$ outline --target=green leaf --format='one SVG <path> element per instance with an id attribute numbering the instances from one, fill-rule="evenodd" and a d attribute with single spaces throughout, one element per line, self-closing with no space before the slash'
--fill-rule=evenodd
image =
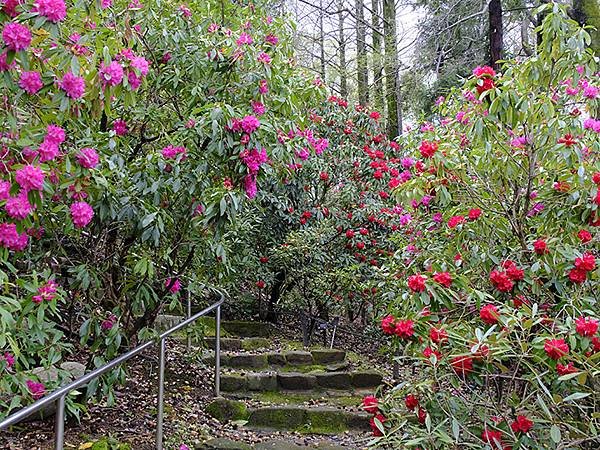
<path id="1" fill-rule="evenodd" d="M 550 429 L 550 435 L 553 442 L 558 443 L 561 441 L 561 432 L 560 428 L 556 425 L 552 425 L 552 427 Z"/>

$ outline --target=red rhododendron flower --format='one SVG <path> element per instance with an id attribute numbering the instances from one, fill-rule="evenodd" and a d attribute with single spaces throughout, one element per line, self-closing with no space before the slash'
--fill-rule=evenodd
<path id="1" fill-rule="evenodd" d="M 533 247 L 536 254 L 541 255 L 545 254 L 549 252 L 547 245 L 547 243 L 542 239 L 538 239 L 533 243 Z"/>
<path id="2" fill-rule="evenodd" d="M 441 285 L 446 287 L 450 287 L 452 283 L 452 276 L 447 272 L 441 272 L 433 275 L 433 278 L 435 282 Z"/>
<path id="3" fill-rule="evenodd" d="M 513 304 L 515 308 L 519 308 L 520 307 L 524 304 L 529 304 L 529 301 L 522 295 L 520 294 L 513 298 Z"/>
<path id="4" fill-rule="evenodd" d="M 491 77 L 495 77 L 496 74 L 494 69 L 492 67 L 488 66 L 477 66 L 473 71 L 473 75 L 478 78 Z"/>
<path id="5" fill-rule="evenodd" d="M 417 275 L 413 275 L 408 277 L 408 287 L 414 292 L 423 292 L 425 289 L 425 285 L 426 277 L 422 275 L 418 274 Z"/>
<path id="6" fill-rule="evenodd" d="M 473 371 L 473 358 L 470 356 L 458 356 L 451 359 L 450 364 L 452 368 L 457 374 L 462 375 L 467 375 Z"/>
<path id="7" fill-rule="evenodd" d="M 420 154 L 425 158 L 429 158 L 433 156 L 437 151 L 439 147 L 439 143 L 434 141 L 422 141 L 419 148 Z"/>
<path id="8" fill-rule="evenodd" d="M 507 275 L 507 274 L 501 271 L 493 270 L 490 274 L 490 280 L 496 289 L 502 292 L 508 292 L 512 290 L 514 286 L 514 284 L 511 280 Z"/>
<path id="9" fill-rule="evenodd" d="M 567 147 L 571 147 L 577 143 L 577 140 L 570 134 L 565 134 L 564 136 L 559 139 L 558 138 L 558 143 L 563 144 Z"/>
<path id="10" fill-rule="evenodd" d="M 441 343 L 445 342 L 448 338 L 448 336 L 447 331 L 440 327 L 441 328 L 432 327 L 429 332 L 429 336 L 432 342 L 437 343 Z"/>
<path id="11" fill-rule="evenodd" d="M 514 262 L 510 260 L 508 260 L 503 263 L 503 267 L 506 271 L 506 274 L 511 280 L 515 281 L 519 281 L 524 279 L 524 272 L 523 270 L 518 268 Z"/>
<path id="12" fill-rule="evenodd" d="M 355 234 L 353 230 L 349 229 L 348 229 L 345 234 L 348 239 L 352 239 L 353 238 Z"/>
<path id="13" fill-rule="evenodd" d="M 592 176 L 592 180 L 596 185 L 600 185 L 600 172 L 595 172 Z"/>
<path id="14" fill-rule="evenodd" d="M 480 311 L 480 317 L 482 320 L 484 322 L 491 325 L 498 323 L 499 314 L 498 310 L 496 306 L 491 304 L 489 304 L 482 307 Z"/>
<path id="15" fill-rule="evenodd" d="M 594 256 L 591 253 L 587 252 L 580 258 L 576 258 L 574 264 L 576 269 L 582 270 L 587 272 L 596 269 L 596 261 Z"/>
<path id="16" fill-rule="evenodd" d="M 453 229 L 460 224 L 464 223 L 465 220 L 463 216 L 457 215 L 459 216 L 454 216 L 449 219 L 448 222 L 448 227 L 451 229 Z"/>
<path id="17" fill-rule="evenodd" d="M 576 328 L 576 332 L 582 336 L 587 337 L 593 336 L 597 333 L 599 326 L 599 321 L 591 317 L 581 317 L 575 319 Z"/>
<path id="18" fill-rule="evenodd" d="M 328 181 L 329 179 L 329 174 L 326 172 L 321 172 L 319 176 L 322 181 Z"/>
<path id="19" fill-rule="evenodd" d="M 569 362 L 569 363 L 565 365 L 558 363 L 556 367 L 557 372 L 560 376 L 567 375 L 569 374 L 578 372 L 578 369 L 574 367 L 574 366 L 573 362 Z"/>
<path id="20" fill-rule="evenodd" d="M 392 315 L 388 315 L 383 318 L 381 323 L 381 327 L 384 333 L 390 335 L 394 334 L 395 328 L 395 320 L 393 316 Z"/>
<path id="21" fill-rule="evenodd" d="M 441 360 L 442 356 L 441 352 L 434 350 L 430 347 L 428 345 L 423 351 L 423 355 L 425 358 L 429 358 L 433 355 L 435 355 L 437 360 Z"/>
<path id="22" fill-rule="evenodd" d="M 427 412 L 425 409 L 421 408 L 419 408 L 417 415 L 418 421 L 422 424 L 424 424 L 427 416 Z"/>
<path id="23" fill-rule="evenodd" d="M 552 359 L 557 360 L 569 353 L 569 347 L 567 343 L 562 339 L 549 339 L 545 340 L 544 349 L 547 355 Z"/>
<path id="24" fill-rule="evenodd" d="M 481 216 L 482 212 L 480 209 L 476 208 L 472 209 L 471 209 L 468 214 L 468 218 L 471 220 L 475 220 L 479 218 Z"/>
<path id="25" fill-rule="evenodd" d="M 481 94 L 486 91 L 493 89 L 495 86 L 493 79 L 489 78 L 484 78 L 477 82 L 476 89 L 479 94 Z"/>
<path id="26" fill-rule="evenodd" d="M 533 426 L 534 423 L 530 419 L 523 415 L 518 415 L 515 420 L 510 426 L 514 433 L 519 433 L 517 432 L 525 433 L 529 432 Z"/>
<path id="27" fill-rule="evenodd" d="M 586 230 L 583 229 L 579 231 L 577 235 L 580 240 L 582 243 L 586 243 L 592 240 L 592 236 L 590 232 Z"/>
<path id="28" fill-rule="evenodd" d="M 265 282 L 262 280 L 260 280 L 256 282 L 256 285 L 258 289 L 263 289 L 265 286 Z"/>
<path id="29" fill-rule="evenodd" d="M 408 394 L 405 398 L 404 402 L 408 410 L 414 410 L 419 404 L 418 398 L 414 395 L 412 394 Z"/>
<path id="30" fill-rule="evenodd" d="M 375 416 L 370 419 L 370 425 L 374 436 L 383 436 L 382 432 L 379 428 L 376 422 L 376 419 L 382 426 L 386 420 L 385 416 L 381 414 L 376 414 Z"/>
<path id="31" fill-rule="evenodd" d="M 502 437 L 502 431 L 490 430 L 486 428 L 482 432 L 482 440 L 487 443 L 492 444 L 492 447 L 495 448 L 502 447 L 501 439 Z"/>
<path id="32" fill-rule="evenodd" d="M 414 322 L 411 320 L 398 320 L 395 327 L 394 333 L 399 337 L 403 339 L 407 339 L 411 338 L 414 334 Z"/>
<path id="33" fill-rule="evenodd" d="M 375 397 L 370 395 L 365 397 L 364 398 L 362 403 L 363 405 L 363 409 L 367 412 L 371 414 L 377 414 L 378 410 L 378 399 Z"/>
<path id="34" fill-rule="evenodd" d="M 568 275 L 570 280 L 575 283 L 584 283 L 587 277 L 587 273 L 586 271 L 574 268 L 570 270 Z"/>

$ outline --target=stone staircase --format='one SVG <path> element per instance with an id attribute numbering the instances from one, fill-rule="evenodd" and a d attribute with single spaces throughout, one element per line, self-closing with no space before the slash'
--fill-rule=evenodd
<path id="1" fill-rule="evenodd" d="M 252 447 L 245 443 L 222 438 L 209 441 L 196 448 L 213 449 L 279 449 L 283 450 L 301 448 L 359 449 L 368 437 L 370 415 L 361 410 L 360 406 L 363 396 L 373 394 L 382 383 L 383 375 L 372 368 L 361 367 L 359 356 L 339 349 L 313 348 L 304 350 L 299 342 L 279 342 L 276 346 L 270 337 L 272 329 L 270 324 L 255 322 L 223 321 L 221 344 L 221 387 L 222 397 L 214 399 L 206 408 L 207 413 L 222 423 L 232 422 L 257 433 L 290 433 L 290 439 L 270 441 Z M 205 330 L 203 360 L 206 365 L 214 365 L 214 345 L 214 325 L 204 322 Z M 309 446 L 294 444 L 298 436 L 311 437 Z M 162 318 L 160 326 L 168 326 L 178 322 L 172 316 L 169 320 Z"/>

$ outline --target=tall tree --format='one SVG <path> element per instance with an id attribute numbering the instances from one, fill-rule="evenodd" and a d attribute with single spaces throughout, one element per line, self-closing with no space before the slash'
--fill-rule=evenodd
<path id="1" fill-rule="evenodd" d="M 323 4 L 323 0 L 319 0 L 319 10 L 318 14 L 319 32 L 319 46 L 320 52 L 319 56 L 320 64 L 320 71 L 322 80 L 325 81 L 326 79 L 326 72 L 325 49 L 325 40 L 323 19 L 324 15 Z"/>
<path id="2" fill-rule="evenodd" d="M 382 112 L 384 108 L 383 101 L 384 96 L 383 77 L 382 54 L 382 38 L 380 21 L 381 9 L 381 0 L 372 0 L 371 6 L 372 10 L 371 12 L 372 18 L 371 24 L 372 44 L 373 48 L 372 52 L 373 70 L 373 104 L 375 109 Z"/>
<path id="3" fill-rule="evenodd" d="M 345 16 L 344 5 L 344 0 L 338 0 L 337 4 L 338 8 L 338 46 L 339 62 L 340 84 L 340 94 L 343 98 L 347 98 L 348 94 L 348 89 L 346 67 L 346 43 L 344 29 Z"/>
<path id="4" fill-rule="evenodd" d="M 383 0 L 383 10 L 385 54 L 386 99 L 387 107 L 387 133 L 389 138 L 392 139 L 398 136 L 402 133 L 402 120 L 399 76 L 396 19 L 396 9 L 395 0 Z"/>
<path id="5" fill-rule="evenodd" d="M 503 60 L 503 19 L 502 15 L 503 13 L 501 0 L 490 0 L 488 7 L 489 19 L 489 38 L 490 60 L 490 65 L 498 71 L 499 67 L 498 61 Z"/>
<path id="6" fill-rule="evenodd" d="M 600 54 L 600 6 L 597 0 L 573 0 L 572 17 L 581 25 L 588 25 L 595 28 L 588 30 L 592 39 L 591 45 L 590 46 L 598 57 Z"/>
<path id="7" fill-rule="evenodd" d="M 357 86 L 359 103 L 364 106 L 368 103 L 368 67 L 366 47 L 366 25 L 364 17 L 364 4 L 363 0 L 355 0 L 356 35 L 357 37 Z"/>

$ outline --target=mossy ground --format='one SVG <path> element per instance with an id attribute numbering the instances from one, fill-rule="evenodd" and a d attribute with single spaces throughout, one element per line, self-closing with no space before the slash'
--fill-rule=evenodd
<path id="1" fill-rule="evenodd" d="M 359 406 L 362 400 L 362 396 L 353 395 L 345 396 L 332 396 L 325 392 L 318 393 L 293 393 L 271 392 L 262 392 L 260 393 L 253 394 L 251 398 L 262 403 L 275 404 L 284 404 L 289 405 L 309 403 L 322 400 L 326 400 L 327 404 L 332 406 L 349 407 Z"/>

